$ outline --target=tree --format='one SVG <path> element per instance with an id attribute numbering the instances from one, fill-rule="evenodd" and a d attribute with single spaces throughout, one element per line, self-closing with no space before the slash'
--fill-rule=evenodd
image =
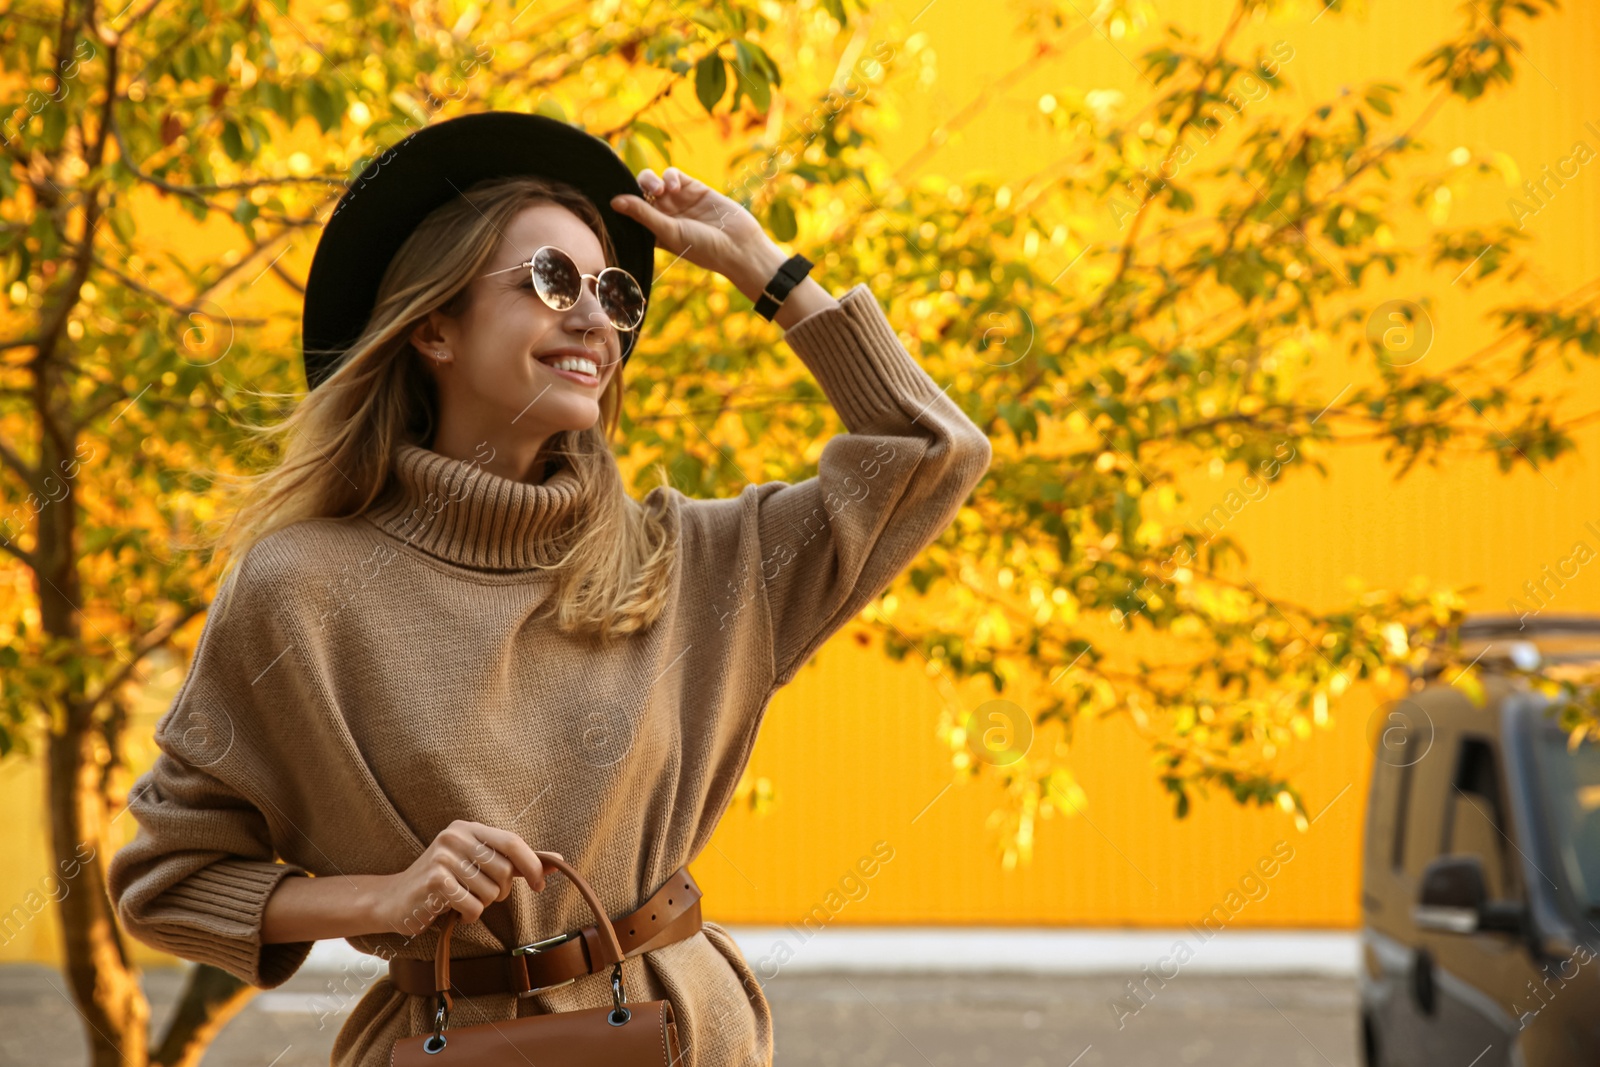
<path id="1" fill-rule="evenodd" d="M 146 1047 L 148 1013 L 104 891 L 108 825 L 125 803 L 124 730 L 128 689 L 144 682 L 148 657 L 169 647 L 189 654 L 217 576 L 216 562 L 195 549 L 216 508 L 214 482 L 254 460 L 239 422 L 261 423 L 279 412 L 259 383 L 301 387 L 293 334 L 300 283 L 283 260 L 306 251 L 338 196 L 373 156 L 440 113 L 501 107 L 590 114 L 614 100 L 629 104 L 591 131 L 611 139 L 635 168 L 665 135 L 641 116 L 693 75 L 697 61 L 724 55 L 750 102 L 736 109 L 740 121 L 756 121 L 779 74 L 757 39 L 768 24 L 745 4 L 700 4 L 660 14 L 632 4 L 619 21 L 592 27 L 584 3 L 550 13 L 512 4 L 429 14 L 366 3 L 290 12 L 287 3 L 234 2 L 102 8 L 94 3 L 9 10 L 0 27 L 0 54 L 16 109 L 2 120 L 7 165 L 0 174 L 0 244 L 7 300 L 0 317 L 0 462 L 5 480 L 3 546 L 12 596 L 5 601 L 0 753 L 45 752 L 54 859 L 72 888 L 60 901 L 68 974 L 97 1064 L 196 1062 L 210 1034 L 251 992 L 220 970 L 196 968 L 173 1026 L 153 1050 Z M 193 254 L 206 239 L 231 247 L 222 257 Z M 843 22 L 842 3 L 820 4 Z"/>
<path id="2" fill-rule="evenodd" d="M 1398 478 L 1420 463 L 1487 453 L 1504 469 L 1541 466 L 1574 450 L 1573 432 L 1600 412 L 1567 413 L 1538 387 L 1538 375 L 1600 352 L 1596 282 L 1544 304 L 1513 296 L 1525 268 L 1520 227 L 1447 227 L 1436 206 L 1471 183 L 1505 176 L 1492 152 L 1438 153 L 1422 136 L 1442 107 L 1470 105 L 1512 84 L 1520 57 L 1517 27 L 1556 9 L 1548 2 L 1462 4 L 1460 28 L 1417 61 L 1428 99 L 1418 105 L 1397 85 L 1379 80 L 1298 113 L 1260 103 L 1289 84 L 1293 50 L 1282 41 L 1240 56 L 1243 29 L 1293 7 L 1275 0 L 1236 0 L 1216 38 L 1205 43 L 1175 24 L 1153 27 L 1150 4 L 1102 3 L 1087 20 L 1080 5 L 1039 0 L 1022 5 L 1033 54 L 937 131 L 930 144 L 979 119 L 1004 89 L 1093 35 L 1156 38 L 1135 62 L 1140 97 L 1072 87 L 1039 102 L 1062 147 L 1056 163 L 1020 180 L 908 178 L 926 152 L 888 169 L 871 140 L 875 81 L 818 130 L 802 119 L 776 144 L 752 143 L 732 184 L 772 220 L 811 219 L 809 244 L 830 250 L 822 269 L 883 282 L 902 336 L 960 404 L 984 424 L 997 448 L 992 470 L 950 532 L 862 617 L 893 657 L 917 656 L 946 697 L 940 723 L 959 776 L 995 775 L 1009 800 L 996 814 L 1004 863 L 1026 862 L 1038 817 L 1074 813 L 1087 801 L 1071 770 L 1073 727 L 1087 717 L 1123 715 L 1145 735 L 1180 818 L 1196 792 L 1219 787 L 1238 802 L 1280 806 L 1305 827 L 1305 801 L 1277 767 L 1290 747 L 1332 723 L 1331 703 L 1362 679 L 1397 689 L 1431 657 L 1455 662 L 1454 683 L 1475 694 L 1479 681 L 1454 637 L 1468 589 L 1359 590 L 1338 610 L 1319 610 L 1268 594 L 1253 581 L 1228 524 L 1252 500 L 1346 444 L 1380 442 Z M 814 387 L 777 359 L 727 384 L 691 373 L 718 358 L 699 342 L 724 307 L 687 298 L 662 320 L 682 325 L 666 358 L 675 389 L 660 389 L 664 442 L 646 455 L 674 457 L 684 480 L 708 492 L 750 473 L 743 448 L 711 451 L 696 436 L 755 445 L 756 477 L 803 477 L 804 446 L 826 432 Z M 1394 284 L 1430 273 L 1503 296 L 1487 315 L 1497 334 L 1483 349 L 1449 368 L 1423 362 L 1431 329 L 1426 300 L 1388 300 Z M 1344 351 L 1365 379 L 1331 396 L 1315 393 L 1309 373 Z M 1566 701 L 1572 728 L 1594 721 L 1593 686 L 1534 680 Z M 1190 501 L 1182 475 L 1206 467 L 1237 473 L 1217 500 Z M 977 705 L 957 687 L 985 680 L 996 698 Z M 677 393 L 705 395 L 686 427 Z M 890 44 L 881 60 L 892 69 L 906 52 Z M 1156 639 L 1179 655 L 1141 655 Z"/>
<path id="3" fill-rule="evenodd" d="M 858 2 L 799 2 L 775 25 L 753 3 L 627 0 L 599 26 L 583 2 L 548 12 L 521 3 L 397 8 L 360 2 L 289 12 L 287 2 L 142 3 L 114 12 L 90 4 L 10 10 L 0 27 L 0 61 L 22 105 L 2 121 L 7 166 L 0 173 L 0 478 L 6 501 L 1 557 L 15 595 L 1 605 L 0 753 L 45 754 L 54 859 L 75 886 L 60 902 L 68 974 L 97 1064 L 188 1063 L 251 991 L 212 967 L 196 968 L 169 1032 L 147 1048 L 148 1012 L 103 888 L 108 824 L 125 805 L 127 699 L 159 649 L 190 653 L 219 563 L 197 548 L 218 507 L 218 479 L 262 461 L 238 424 L 267 422 L 303 386 L 296 348 L 300 276 L 322 219 L 372 156 L 432 119 L 487 108 L 538 110 L 609 139 L 633 168 L 673 162 L 676 129 L 709 124 L 728 152 L 731 191 L 758 211 L 779 238 L 828 249 L 818 276 L 871 279 L 921 360 L 996 440 L 995 467 L 950 532 L 863 617 L 892 655 L 919 654 L 944 684 L 986 679 L 997 695 L 1032 673 L 1058 679 L 1036 708 L 997 704 L 1012 736 L 990 739 L 986 719 L 945 712 L 960 773 L 996 773 L 1009 785 L 1007 858 L 1025 858 L 1035 816 L 1082 803 L 1062 746 L 1026 743 L 1088 714 L 1127 713 L 1146 730 L 1181 812 L 1193 788 L 1220 784 L 1241 801 L 1300 804 L 1273 766 L 1275 751 L 1308 731 L 1350 679 L 1383 674 L 1459 613 L 1450 591 L 1365 594 L 1341 612 L 1321 613 L 1267 596 L 1241 573 L 1228 535 L 1204 538 L 1171 522 L 1179 472 L 1201 462 L 1283 469 L 1351 436 L 1383 440 L 1401 469 L 1465 443 L 1490 450 L 1507 466 L 1547 461 L 1571 449 L 1570 426 L 1545 398 L 1518 390 L 1537 367 L 1596 347 L 1593 287 L 1551 306 L 1507 306 L 1493 350 L 1515 366 L 1492 387 L 1406 365 L 1378 340 L 1375 383 L 1337 397 L 1308 397 L 1297 379 L 1324 337 L 1366 346 L 1359 283 L 1370 270 L 1423 261 L 1490 287 L 1518 271 L 1514 233 L 1437 230 L 1428 248 L 1406 249 L 1386 236 L 1405 207 L 1392 161 L 1425 150 L 1417 132 L 1435 111 L 1504 87 L 1516 70 L 1507 30 L 1552 8 L 1546 0 L 1468 4 L 1464 28 L 1423 61 L 1437 94 L 1407 126 L 1390 121 L 1405 94 L 1383 84 L 1316 109 L 1294 124 L 1230 104 L 1247 78 L 1281 78 L 1269 55 L 1234 57 L 1237 28 L 1276 0 L 1241 0 L 1223 35 L 1205 47 L 1175 28 L 1140 60 L 1150 99 L 1130 114 L 1081 92 L 1062 97 L 1049 119 L 1069 145 L 1058 168 L 1020 183 L 909 181 L 887 170 L 873 136 L 878 101 L 923 48 L 918 38 L 867 40 Z M 623 460 L 639 475 L 661 458 L 685 492 L 724 496 L 748 477 L 801 479 L 836 422 L 804 370 L 727 313 L 744 298 L 725 284 L 678 285 L 670 267 L 656 291 L 646 358 L 633 361 Z M 1034 3 L 1024 21 L 1041 42 L 1029 69 L 1112 20 L 1139 21 L 1135 4 L 1105 4 L 1089 24 L 1069 5 Z M 1188 664 L 1123 667 L 1083 635 L 1089 622 L 1165 634 L 1195 653 Z M 840 88 L 791 84 L 801 49 L 852 59 Z M 1178 161 L 1183 138 L 1220 128 L 1242 148 Z M 1020 358 L 1005 344 L 1020 307 L 1038 330 Z M 1070 273 L 1044 272 L 1038 249 L 1082 249 Z M 1488 165 L 1468 159 L 1410 192 L 1460 181 Z M 775 95 L 790 108 L 777 141 L 765 139 Z M 1511 429 L 1503 436 L 1473 420 L 1481 410 Z"/>

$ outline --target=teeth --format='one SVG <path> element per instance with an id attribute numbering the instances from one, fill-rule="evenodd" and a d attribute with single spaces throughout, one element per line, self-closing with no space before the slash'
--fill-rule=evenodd
<path id="1" fill-rule="evenodd" d="M 559 369 L 574 371 L 592 376 L 597 376 L 597 366 L 593 361 L 579 357 L 567 357 L 548 362 L 550 366 Z"/>

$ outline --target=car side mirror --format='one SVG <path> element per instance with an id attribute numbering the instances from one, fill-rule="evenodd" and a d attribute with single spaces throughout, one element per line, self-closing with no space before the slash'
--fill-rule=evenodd
<path id="1" fill-rule="evenodd" d="M 1498 932 L 1515 933 L 1521 930 L 1521 906 L 1516 902 L 1488 901 L 1483 863 L 1476 855 L 1450 855 L 1433 860 L 1424 870 L 1418 904 L 1413 908 L 1413 920 L 1420 929 L 1453 933 Z"/>

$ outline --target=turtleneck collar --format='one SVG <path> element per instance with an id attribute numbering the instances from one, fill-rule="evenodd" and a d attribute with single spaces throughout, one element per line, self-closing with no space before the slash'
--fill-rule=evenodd
<path id="1" fill-rule="evenodd" d="M 486 472 L 476 460 L 456 460 L 408 442 L 397 448 L 391 485 L 381 503 L 368 512 L 370 520 L 398 538 L 437 557 L 466 566 L 494 570 L 517 570 L 554 564 L 564 552 L 558 538 L 575 508 L 580 488 L 576 474 L 565 465 L 558 466 L 541 484 L 516 481 Z"/>

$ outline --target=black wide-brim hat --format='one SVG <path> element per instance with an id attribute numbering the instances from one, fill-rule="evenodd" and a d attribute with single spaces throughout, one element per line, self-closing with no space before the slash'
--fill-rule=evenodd
<path id="1" fill-rule="evenodd" d="M 419 129 L 373 159 L 343 194 L 322 231 L 307 278 L 303 315 L 302 350 L 308 390 L 327 378 L 368 323 L 384 273 L 406 239 L 429 214 L 484 179 L 530 174 L 564 181 L 581 190 L 599 210 L 621 266 L 636 278 L 648 303 L 654 263 L 655 236 L 646 226 L 616 211 L 609 202 L 617 194 L 643 195 L 631 171 L 606 142 L 564 122 L 543 115 L 490 110 L 466 115 Z M 620 335 L 624 368 L 644 326 Z"/>

